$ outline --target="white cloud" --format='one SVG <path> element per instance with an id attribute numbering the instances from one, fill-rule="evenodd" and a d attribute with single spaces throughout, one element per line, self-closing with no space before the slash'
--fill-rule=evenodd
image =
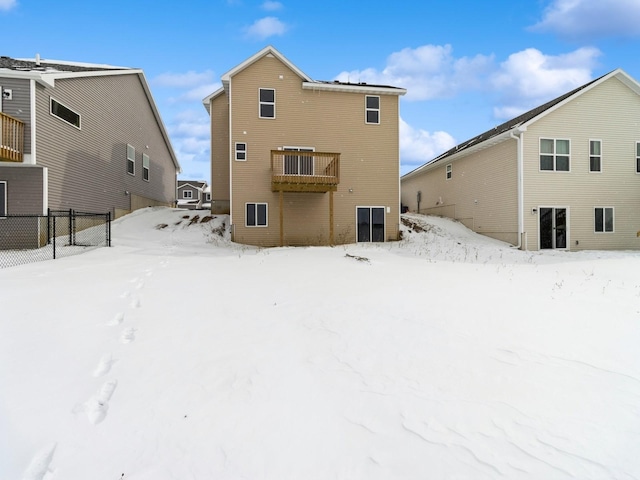
<path id="1" fill-rule="evenodd" d="M 17 1 L 15 0 L 0 0 L 0 10 L 8 11 L 17 6 Z"/>
<path id="2" fill-rule="evenodd" d="M 245 28 L 245 33 L 247 37 L 257 38 L 263 40 L 271 36 L 282 35 L 288 30 L 288 26 L 276 17 L 265 17 L 256 21 L 250 26 Z"/>
<path id="3" fill-rule="evenodd" d="M 530 48 L 510 55 L 506 61 L 501 64 L 499 70 L 491 77 L 491 86 L 498 95 L 500 105 L 494 108 L 494 115 L 498 118 L 508 119 L 563 94 L 588 82 L 592 79 L 592 71 L 600 54 L 599 49 L 584 47 L 569 53 L 555 56 L 542 54 L 538 49 Z"/>
<path id="4" fill-rule="evenodd" d="M 533 31 L 550 32 L 566 38 L 577 39 L 597 38 L 610 36 L 625 37 L 640 36 L 640 2 L 636 0 L 609 0 L 605 1 L 587 0 L 554 0 L 550 6 L 546 8 L 542 20 L 529 29 Z"/>
<path id="5" fill-rule="evenodd" d="M 268 0 L 263 3 L 261 7 L 263 10 L 270 11 L 275 11 L 280 10 L 283 8 L 283 4 L 277 1 Z"/>
<path id="6" fill-rule="evenodd" d="M 442 131 L 438 131 L 431 133 L 421 129 L 415 129 L 412 127 L 401 118 L 400 121 L 400 145 L 401 157 L 403 166 L 410 165 L 421 165 L 434 158 L 438 155 L 448 150 L 456 145 L 455 139 L 447 133 Z"/>
<path id="7" fill-rule="evenodd" d="M 465 57 L 457 59 L 452 54 L 452 47 L 448 45 L 425 45 L 414 49 L 406 48 L 389 56 L 384 69 L 380 71 L 374 68 L 340 73 L 336 78 L 341 81 L 347 81 L 356 83 L 361 82 L 384 85 L 391 85 L 408 89 L 406 100 L 425 100 L 452 96 L 462 90 L 468 89 L 478 85 L 482 77 L 492 68 L 493 56 L 477 55 L 471 58 Z"/>

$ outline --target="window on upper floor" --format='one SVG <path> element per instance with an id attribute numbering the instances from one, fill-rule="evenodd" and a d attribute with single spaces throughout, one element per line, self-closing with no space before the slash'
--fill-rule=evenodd
<path id="1" fill-rule="evenodd" d="M 446 167 L 446 179 L 448 180 L 452 178 L 452 164 L 447 164 Z"/>
<path id="2" fill-rule="evenodd" d="M 556 139 L 540 138 L 540 171 L 570 171 L 570 140 L 566 139 Z"/>
<path id="3" fill-rule="evenodd" d="M 192 199 L 193 197 L 193 192 L 190 190 L 183 190 L 183 199 Z"/>
<path id="4" fill-rule="evenodd" d="M 205 201 L 211 201 L 211 193 L 207 193 L 209 192 L 205 193 Z"/>
<path id="5" fill-rule="evenodd" d="M 238 161 L 246 161 L 247 159 L 247 144 L 245 143 L 236 142 L 235 145 L 235 160 Z"/>
<path id="6" fill-rule="evenodd" d="M 127 173 L 132 174 L 130 175 L 135 175 L 135 148 L 131 145 L 127 144 Z"/>
<path id="7" fill-rule="evenodd" d="M 602 144 L 601 140 L 589 140 L 589 148 L 590 152 L 589 157 L 589 166 L 590 172 L 601 172 L 602 166 L 602 149 L 601 151 Z"/>
<path id="8" fill-rule="evenodd" d="M 594 229 L 596 233 L 614 233 L 614 207 L 595 207 L 595 224 Z"/>
<path id="9" fill-rule="evenodd" d="M 365 120 L 367 124 L 380 124 L 380 96 L 365 96 Z"/>
<path id="10" fill-rule="evenodd" d="M 59 102 L 51 97 L 50 98 L 50 113 L 54 116 L 75 127 L 79 129 L 81 128 L 81 116 L 77 113 Z"/>
<path id="11" fill-rule="evenodd" d="M 264 227 L 268 226 L 268 203 L 246 203 L 246 214 L 245 225 L 248 227 Z"/>
<path id="12" fill-rule="evenodd" d="M 148 155 L 143 153 L 142 158 L 143 166 L 143 170 L 142 174 L 143 176 L 143 180 L 148 181 L 149 181 L 150 164 L 150 160 Z"/>
<path id="13" fill-rule="evenodd" d="M 275 89 L 267 88 L 259 88 L 259 118 L 275 118 Z"/>
<path id="14" fill-rule="evenodd" d="M 636 173 L 640 173 L 640 142 L 636 142 Z"/>

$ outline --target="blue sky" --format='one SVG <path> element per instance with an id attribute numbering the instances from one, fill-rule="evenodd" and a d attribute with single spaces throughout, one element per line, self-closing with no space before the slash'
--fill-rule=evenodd
<path id="1" fill-rule="evenodd" d="M 0 0 L 0 21 L 4 38 L 0 54 L 16 58 L 33 58 L 37 52 L 45 59 L 111 64 L 143 69 L 183 169 L 180 178 L 210 180 L 208 117 L 201 100 L 220 86 L 220 76 L 264 47 L 271 44 L 305 73 L 316 80 L 346 80 L 395 85 L 409 90 L 401 101 L 401 169 L 403 174 L 429 160 L 448 148 L 610 71 L 621 68 L 640 81 L 640 0 L 522 0 L 478 2 L 474 0 L 369 2 L 326 0 L 321 2 L 242 0 L 163 2 L 113 0 L 108 2 Z"/>

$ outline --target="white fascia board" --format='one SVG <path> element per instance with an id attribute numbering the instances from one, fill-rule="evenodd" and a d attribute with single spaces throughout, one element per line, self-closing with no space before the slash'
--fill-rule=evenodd
<path id="1" fill-rule="evenodd" d="M 202 102 L 205 108 L 210 115 L 210 104 L 211 100 L 212 100 L 217 97 L 224 93 L 225 90 L 223 86 L 203 99 Z"/>
<path id="2" fill-rule="evenodd" d="M 270 54 L 277 58 L 293 71 L 301 78 L 305 81 L 312 81 L 311 77 L 310 77 L 303 72 L 272 46 L 267 46 L 240 64 L 223 74 L 221 78 L 223 82 L 229 82 L 232 76 L 248 67 L 256 61 L 265 56 Z"/>
<path id="3" fill-rule="evenodd" d="M 354 84 L 350 85 L 330 83 L 316 82 L 310 81 L 312 82 L 303 82 L 302 87 L 303 89 L 312 90 L 337 91 L 356 93 L 378 94 L 389 95 L 396 95 L 401 96 L 406 94 L 407 90 L 400 88 L 377 86 L 362 84 Z"/>

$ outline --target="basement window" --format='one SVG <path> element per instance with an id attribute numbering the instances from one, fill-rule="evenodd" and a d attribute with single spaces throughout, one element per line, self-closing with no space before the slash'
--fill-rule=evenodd
<path id="1" fill-rule="evenodd" d="M 246 227 L 264 227 L 268 226 L 268 203 L 246 203 Z"/>

